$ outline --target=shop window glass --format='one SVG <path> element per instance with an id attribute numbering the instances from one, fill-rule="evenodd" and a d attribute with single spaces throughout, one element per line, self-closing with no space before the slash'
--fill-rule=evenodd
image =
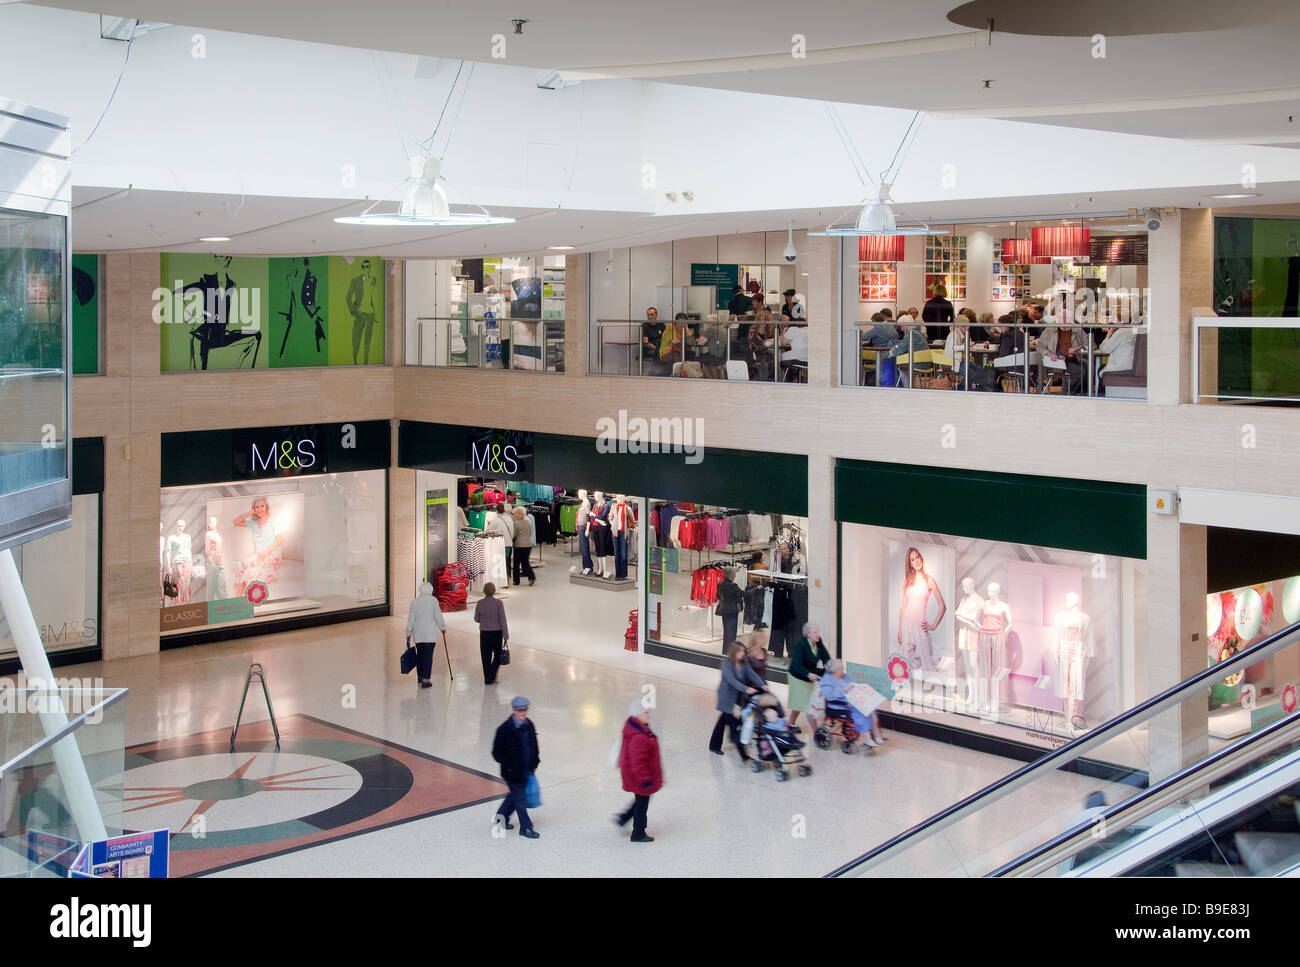
<path id="1" fill-rule="evenodd" d="M 70 527 L 11 549 L 45 649 L 48 653 L 99 646 L 100 499 L 98 494 L 73 496 Z M 0 621 L 0 658 L 15 658 L 16 652 L 7 622 Z"/>
<path id="2" fill-rule="evenodd" d="M 386 602 L 386 471 L 368 471 L 163 489 L 160 521 L 158 594 L 162 635 L 215 625 L 307 616 L 324 612 L 339 612 Z"/>
<path id="3" fill-rule="evenodd" d="M 1144 658 L 1137 643 L 1146 637 L 1146 562 L 1106 555 L 857 524 L 842 524 L 840 611 L 843 654 L 851 674 L 897 700 L 886 709 L 924 716 L 949 714 L 982 722 L 984 728 L 1009 730 L 1015 739 L 1053 746 L 1115 716 L 1132 705 Z"/>
<path id="4" fill-rule="evenodd" d="M 806 518 L 713 507 L 681 501 L 653 500 L 649 505 L 646 635 L 648 639 L 721 656 L 730 640 L 765 643 L 771 667 L 786 668 L 792 646 L 808 620 L 807 525 Z M 719 609 L 719 587 L 729 567 L 740 595 L 734 631 Z"/>

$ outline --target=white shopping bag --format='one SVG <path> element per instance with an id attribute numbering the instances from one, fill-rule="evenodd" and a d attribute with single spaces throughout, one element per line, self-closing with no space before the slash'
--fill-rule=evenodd
<path id="1" fill-rule="evenodd" d="M 816 718 L 820 718 L 824 715 L 825 709 L 825 699 L 818 683 L 814 683 L 813 689 L 811 695 L 808 705 L 808 714 Z"/>
<path id="2" fill-rule="evenodd" d="M 888 700 L 871 686 L 865 683 L 855 683 L 846 689 L 846 697 L 851 706 L 865 716 L 869 716 Z"/>

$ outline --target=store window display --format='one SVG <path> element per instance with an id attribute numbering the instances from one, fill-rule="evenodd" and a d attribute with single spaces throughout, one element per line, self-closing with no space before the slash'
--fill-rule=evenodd
<path id="1" fill-rule="evenodd" d="M 854 523 L 841 524 L 841 647 L 851 675 L 895 696 L 894 710 L 977 717 L 985 726 L 1026 730 L 1011 737 L 1051 746 L 1046 735 L 1070 737 L 1114 716 L 1138 698 L 1125 691 L 1134 678 L 1146 609 L 1146 562 L 1099 554 Z"/>
<path id="2" fill-rule="evenodd" d="M 720 655 L 731 640 L 751 640 L 754 633 L 763 632 L 771 666 L 783 669 L 808 617 L 807 522 L 805 518 L 701 505 L 683 501 L 651 501 L 648 511 L 647 636 L 659 642 Z M 740 596 L 733 602 L 729 593 L 719 594 L 727 582 L 727 571 Z"/>
<path id="3" fill-rule="evenodd" d="M 176 584 L 177 597 L 166 597 L 159 617 L 162 635 L 220 624 L 255 622 L 273 617 L 298 617 L 367 607 L 387 602 L 385 521 L 387 473 L 381 469 L 290 478 L 166 488 L 162 492 L 163 519 L 175 521 L 163 544 L 163 573 Z"/>

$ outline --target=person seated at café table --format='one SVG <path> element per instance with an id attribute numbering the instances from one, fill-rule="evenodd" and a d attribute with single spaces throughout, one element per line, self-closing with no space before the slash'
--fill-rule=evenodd
<path id="1" fill-rule="evenodd" d="M 791 369 L 806 371 L 808 356 L 808 330 L 806 325 L 787 325 L 780 331 L 781 363 L 785 371 L 785 378 L 788 382 L 792 377 Z M 782 312 L 783 322 L 793 322 L 785 311 Z"/>
<path id="2" fill-rule="evenodd" d="M 1137 333 L 1126 313 L 1122 308 L 1117 311 L 1116 321 L 1120 324 L 1106 331 L 1106 336 L 1098 349 L 1099 354 L 1108 355 L 1107 362 L 1099 371 L 1101 395 L 1105 395 L 1105 378 L 1107 373 L 1130 373 L 1133 368 L 1136 346 Z"/>
<path id="3" fill-rule="evenodd" d="M 750 326 L 747 337 L 747 347 L 750 359 L 749 366 L 751 380 L 766 380 L 770 377 L 773 354 L 772 346 L 775 336 L 774 327 L 771 322 L 772 314 L 764 305 L 755 312 L 755 320 Z"/>
<path id="4" fill-rule="evenodd" d="M 646 322 L 642 324 L 642 341 L 641 352 L 643 359 L 643 372 L 649 375 L 656 374 L 662 374 L 662 367 L 659 361 L 659 350 L 665 327 L 665 323 L 659 321 L 657 307 L 651 306 L 646 309 Z"/>
<path id="5" fill-rule="evenodd" d="M 678 313 L 673 323 L 664 327 L 658 351 L 660 360 L 670 365 L 676 361 L 681 361 L 685 358 L 684 349 L 688 341 L 688 328 L 686 324 L 687 317 L 685 313 Z"/>
<path id="6" fill-rule="evenodd" d="M 874 325 L 863 332 L 863 344 L 875 347 L 892 347 L 898 343 L 901 338 L 896 327 L 890 323 L 883 310 L 872 314 L 870 320 Z"/>
<path id="7" fill-rule="evenodd" d="M 994 314 L 988 311 L 978 314 L 977 325 L 971 328 L 969 335 L 969 339 L 972 344 L 984 344 L 990 342 L 991 330 L 995 322 Z"/>

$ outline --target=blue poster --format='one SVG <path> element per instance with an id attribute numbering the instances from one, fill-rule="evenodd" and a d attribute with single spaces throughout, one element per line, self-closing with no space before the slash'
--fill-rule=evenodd
<path id="1" fill-rule="evenodd" d="M 112 878 L 167 878 L 169 874 L 169 850 L 170 830 L 163 829 L 148 832 L 130 833 L 90 843 L 78 857 L 69 873 L 69 877 Z"/>

